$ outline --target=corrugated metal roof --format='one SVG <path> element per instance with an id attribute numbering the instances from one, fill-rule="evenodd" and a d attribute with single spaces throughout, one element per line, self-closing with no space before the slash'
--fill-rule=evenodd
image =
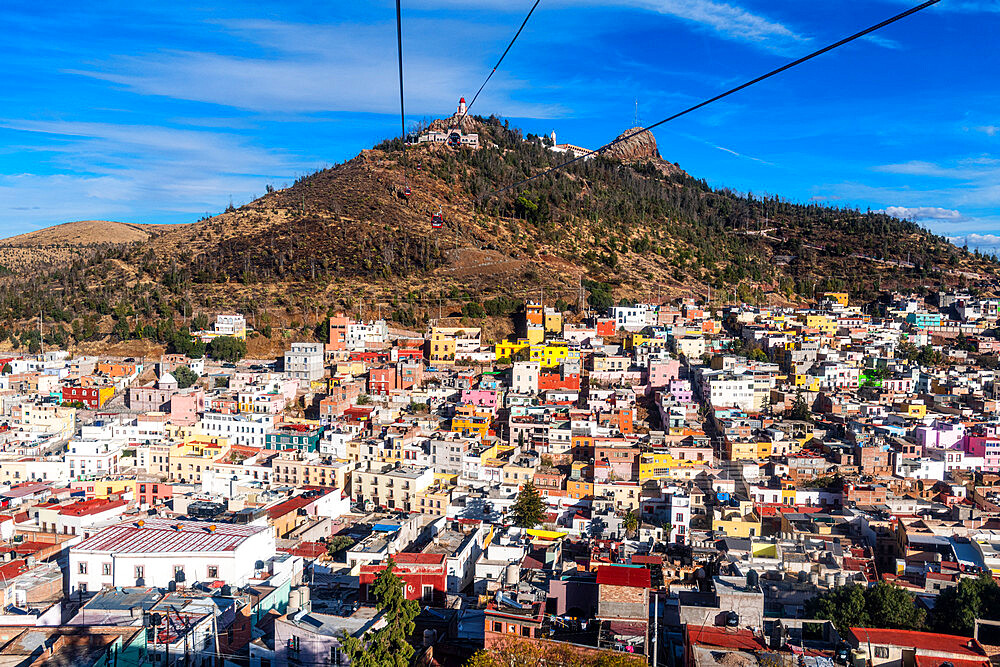
<path id="1" fill-rule="evenodd" d="M 617 565 L 607 565 L 597 568 L 597 584 L 602 585 L 607 585 L 643 588 L 649 588 L 651 584 L 650 570 L 644 567 Z"/>
<path id="2" fill-rule="evenodd" d="M 133 521 L 106 528 L 75 547 L 75 551 L 115 552 L 119 554 L 140 553 L 213 552 L 233 551 L 250 536 L 271 528 L 263 526 L 240 526 L 228 524 L 211 524 L 204 522 L 181 522 L 162 519 L 147 519 L 142 526 Z M 209 529 L 210 524 L 215 526 L 214 532 Z"/>

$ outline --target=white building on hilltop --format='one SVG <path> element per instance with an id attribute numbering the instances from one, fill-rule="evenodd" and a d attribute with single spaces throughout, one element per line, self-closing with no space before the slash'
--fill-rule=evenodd
<path id="1" fill-rule="evenodd" d="M 104 529 L 69 550 L 69 593 L 94 591 L 109 587 L 140 586 L 167 587 L 172 580 L 182 584 L 198 582 L 222 581 L 231 585 L 243 585 L 256 574 L 256 563 L 273 557 L 276 552 L 275 538 L 271 526 L 218 524 L 150 518 L 122 523 Z"/>
<path id="2" fill-rule="evenodd" d="M 466 147 L 476 149 L 480 146 L 478 133 L 467 133 L 462 131 L 459 121 L 464 119 L 467 109 L 464 96 L 459 102 L 455 115 L 450 119 L 445 119 L 446 123 L 455 123 L 446 130 L 429 129 L 418 137 L 415 142 L 411 139 L 407 139 L 412 143 L 432 143 L 445 144 L 452 148 Z"/>

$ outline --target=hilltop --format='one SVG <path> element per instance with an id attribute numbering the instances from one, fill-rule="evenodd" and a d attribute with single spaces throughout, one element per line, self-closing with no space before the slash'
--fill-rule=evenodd
<path id="1" fill-rule="evenodd" d="M 184 325 L 194 313 L 239 309 L 259 328 L 295 328 L 305 336 L 334 309 L 391 317 L 405 325 L 419 325 L 438 315 L 504 314 L 528 294 L 575 306 L 581 294 L 597 307 L 624 298 L 718 295 L 774 303 L 795 302 L 823 289 L 849 289 L 855 298 L 873 298 L 879 290 L 966 283 L 996 276 L 996 264 L 961 250 L 914 224 L 881 214 L 752 196 L 710 187 L 662 157 L 651 132 L 640 133 L 611 152 L 534 181 L 523 189 L 493 196 L 492 191 L 567 159 L 540 137 L 524 135 L 497 118 L 466 117 L 462 131 L 479 133 L 481 149 L 451 149 L 441 145 L 405 145 L 398 139 L 386 141 L 347 162 L 306 176 L 287 189 L 272 191 L 245 205 L 191 224 L 153 227 L 96 222 L 98 234 L 84 233 L 80 222 L 7 240 L 44 254 L 49 244 L 58 251 L 43 268 L 6 277 L 0 287 L 0 319 L 13 331 L 41 305 L 48 319 L 98 335 L 116 327 L 120 338 L 138 321 L 143 337 L 165 340 L 163 331 Z M 65 250 L 96 236 L 116 240 Z M 440 210 L 445 221 L 441 229 L 432 229 L 430 216 Z M 113 225 L 119 236 L 100 232 L 100 225 Z M 412 198 L 404 198 L 404 164 Z"/>

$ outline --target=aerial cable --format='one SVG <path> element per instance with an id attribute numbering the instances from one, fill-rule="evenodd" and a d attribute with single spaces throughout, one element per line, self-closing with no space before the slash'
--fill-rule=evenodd
<path id="1" fill-rule="evenodd" d="M 399 88 L 401 123 L 401 136 L 403 143 L 402 165 L 404 189 L 406 185 L 406 138 L 404 99 L 403 78 L 403 63 L 401 29 L 401 0 L 396 0 L 397 49 L 398 55 Z"/>
<path id="2" fill-rule="evenodd" d="M 524 19 L 522 23 L 503 53 L 474 96 L 459 119 L 457 124 L 460 128 L 462 122 L 491 78 L 495 73 L 523 30 L 528 21 L 541 0 L 535 0 L 534 4 Z"/>
<path id="3" fill-rule="evenodd" d="M 502 193 L 533 181 L 591 156 L 596 155 L 621 142 L 626 141 L 642 133 L 664 124 L 726 97 L 803 63 L 827 52 L 849 43 L 929 7 L 941 1 L 939 0 L 928 0 L 920 4 L 879 23 L 829 45 L 771 71 L 659 121 L 649 126 L 624 135 L 593 151 L 589 151 L 520 181 L 480 196 L 480 200 Z"/>

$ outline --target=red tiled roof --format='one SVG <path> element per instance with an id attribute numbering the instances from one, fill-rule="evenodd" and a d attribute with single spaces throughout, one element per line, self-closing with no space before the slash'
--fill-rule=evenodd
<path id="1" fill-rule="evenodd" d="M 128 502 L 121 500 L 113 501 L 105 499 L 90 499 L 76 502 L 61 508 L 58 514 L 68 516 L 82 516 L 94 514 L 117 508 L 126 506 Z"/>
<path id="2" fill-rule="evenodd" d="M 609 585 L 642 588 L 649 588 L 651 584 L 650 572 L 647 568 L 641 567 L 633 567 L 618 565 L 608 565 L 597 568 L 597 581 L 598 585 Z"/>
<path id="3" fill-rule="evenodd" d="M 859 645 L 870 643 L 879 645 L 896 646 L 934 651 L 940 653 L 949 653 L 976 661 L 981 658 L 986 661 L 986 653 L 982 646 L 976 640 L 966 637 L 927 632 L 904 630 L 869 628 L 850 628 L 850 632 Z"/>

